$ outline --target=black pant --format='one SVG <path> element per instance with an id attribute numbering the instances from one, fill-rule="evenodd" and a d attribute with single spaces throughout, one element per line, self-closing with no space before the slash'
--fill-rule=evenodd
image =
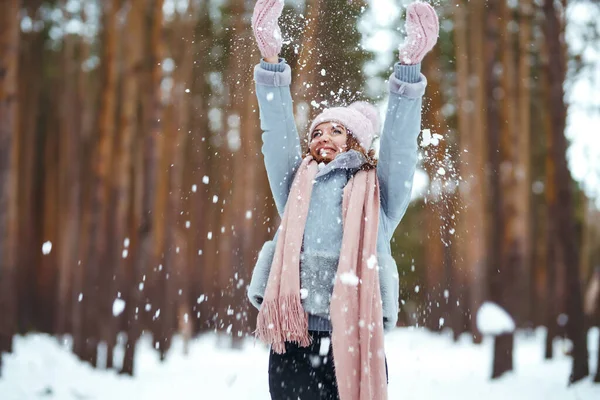
<path id="1" fill-rule="evenodd" d="M 301 347 L 294 343 L 285 343 L 286 350 L 285 354 L 278 354 L 271 351 L 269 359 L 269 387 L 272 400 L 339 400 L 339 396 L 332 357 L 333 353 L 329 332 L 311 332 L 312 342 L 309 347 Z M 386 379 L 387 377 L 387 364 L 386 360 Z"/>

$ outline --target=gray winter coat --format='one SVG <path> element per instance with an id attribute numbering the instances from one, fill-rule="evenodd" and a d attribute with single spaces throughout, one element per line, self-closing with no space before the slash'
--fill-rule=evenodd
<path id="1" fill-rule="evenodd" d="M 420 131 L 422 98 L 426 85 L 426 79 L 420 72 L 420 65 L 406 66 L 397 64 L 389 81 L 390 97 L 381 139 L 377 172 L 380 185 L 380 217 L 377 244 L 380 286 L 383 308 L 384 328 L 388 330 L 396 326 L 399 310 L 399 278 L 396 264 L 391 255 L 390 241 L 409 204 L 417 157 L 417 137 Z M 342 201 L 343 189 L 350 178 L 364 162 L 364 156 L 354 149 L 339 155 L 318 172 L 313 189 L 305 229 L 300 263 L 302 304 L 309 317 L 309 330 L 331 330 L 329 319 L 329 306 L 339 258 L 342 238 Z M 291 69 L 282 59 L 278 65 L 263 62 L 255 67 L 254 75 L 259 106 L 263 142 L 262 151 L 270 186 L 279 215 L 283 214 L 292 181 L 302 157 L 299 138 L 294 119 L 290 89 L 291 79 Z M 278 234 L 270 241 L 266 242 L 259 254 L 248 290 L 248 297 L 255 307 L 260 308 L 268 279 Z"/>

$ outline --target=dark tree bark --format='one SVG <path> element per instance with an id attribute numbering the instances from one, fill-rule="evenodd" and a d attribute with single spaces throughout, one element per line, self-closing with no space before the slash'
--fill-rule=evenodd
<path id="1" fill-rule="evenodd" d="M 557 234 L 556 229 L 555 216 L 558 211 L 557 207 L 555 181 L 556 169 L 553 158 L 550 152 L 553 146 L 553 141 L 551 133 L 550 112 L 546 116 L 546 143 L 547 147 L 546 164 L 546 185 L 545 189 L 546 203 L 545 255 L 546 273 L 546 292 L 545 323 L 547 330 L 545 344 L 545 359 L 553 359 L 553 341 L 557 334 L 557 319 L 561 306 L 559 296 L 557 296 L 557 285 L 558 255 L 556 237 Z"/>
<path id="2" fill-rule="evenodd" d="M 543 7 L 545 17 L 544 30 L 549 54 L 553 56 L 549 66 L 548 75 L 550 86 L 550 94 L 549 98 L 552 122 L 551 126 L 553 139 L 551 153 L 556 165 L 556 176 L 557 205 L 556 224 L 557 240 L 562 250 L 562 260 L 566 269 L 567 316 L 568 314 L 567 334 L 573 343 L 572 357 L 573 363 L 569 382 L 574 383 L 586 377 L 589 373 L 587 340 L 585 331 L 581 285 L 579 273 L 579 253 L 576 241 L 577 233 L 575 224 L 573 195 L 571 184 L 571 178 L 566 159 L 567 143 L 565 135 L 566 109 L 563 86 L 566 74 L 566 66 L 565 55 L 562 42 L 561 23 L 553 0 L 545 0 Z"/>
<path id="3" fill-rule="evenodd" d="M 3 9 L 0 15 L 0 316 L 0 373 L 2 365 L 2 353 L 12 351 L 12 338 L 16 332 L 17 308 L 15 251 L 16 217 L 15 187 L 16 183 L 15 152 L 14 144 L 17 139 L 17 83 L 19 48 L 19 0 L 9 0 L 3 5 Z"/>
<path id="4" fill-rule="evenodd" d="M 33 312 L 35 296 L 32 296 L 35 270 L 43 254 L 39 251 L 32 251 L 32 247 L 39 249 L 42 243 L 41 230 L 42 212 L 45 199 L 38 191 L 42 184 L 44 176 L 39 172 L 43 170 L 43 148 L 40 144 L 41 135 L 40 116 L 43 115 L 42 98 L 43 89 L 47 80 L 44 75 L 44 65 L 48 62 L 45 49 L 47 37 L 43 32 L 22 32 L 19 45 L 20 50 L 19 71 L 19 88 L 27 88 L 19 91 L 19 104 L 27 104 L 26 109 L 21 108 L 19 112 L 18 165 L 19 177 L 17 187 L 18 221 L 18 229 L 16 249 L 16 272 L 18 299 L 17 323 L 19 332 L 23 332 L 24 328 L 35 325 Z M 37 5 L 30 3 L 32 8 L 27 11 L 36 19 Z"/>
<path id="5" fill-rule="evenodd" d="M 501 334 L 503 335 L 496 336 L 494 340 L 494 358 L 492 374 L 492 379 L 502 376 L 504 373 L 513 369 L 513 358 L 514 334 Z"/>
<path id="6" fill-rule="evenodd" d="M 88 245 L 90 238 L 89 231 L 91 220 L 90 216 L 92 179 L 92 164 L 86 160 L 91 159 L 92 146 L 90 146 L 91 138 L 96 131 L 94 127 L 97 109 L 95 105 L 98 92 L 100 88 L 96 74 L 90 74 L 79 67 L 77 75 L 71 78 L 77 81 L 77 92 L 75 96 L 78 104 L 81 106 L 80 125 L 81 152 L 80 157 L 80 200 L 79 211 L 80 219 L 78 223 L 80 235 L 78 236 L 76 245 L 73 249 L 76 264 L 71 270 L 70 278 L 69 301 L 70 332 L 73 338 L 73 351 L 80 359 L 84 359 L 85 340 L 84 331 L 85 322 L 84 305 L 82 297 L 84 290 L 84 265 L 82 261 L 86 259 L 89 246 Z M 91 53 L 91 45 L 83 39 L 79 45 L 80 59 L 87 60 Z M 87 23 L 87 15 L 83 9 L 81 15 L 83 23 Z"/>
<path id="7" fill-rule="evenodd" d="M 500 34 L 499 17 L 501 9 L 500 1 L 488 2 L 487 17 L 487 52 L 486 56 L 487 64 L 487 126 L 489 142 L 490 182 L 490 207 L 491 223 L 488 230 L 490 242 L 488 264 L 488 273 L 490 296 L 491 300 L 509 312 L 507 305 L 507 299 L 509 295 L 508 268 L 504 250 L 504 240 L 507 229 L 504 219 L 506 197 L 502 190 L 501 173 L 501 156 L 502 146 L 500 104 L 497 95 L 500 83 L 495 66 L 499 61 L 502 48 L 499 44 Z M 495 336 L 493 368 L 492 378 L 496 378 L 512 369 L 512 334 Z"/>
<path id="8" fill-rule="evenodd" d="M 425 288 L 426 304 L 426 312 L 424 325 L 431 330 L 438 331 L 447 325 L 452 326 L 457 334 L 456 327 L 462 334 L 463 329 L 453 325 L 449 317 L 450 308 L 456 305 L 455 297 L 459 288 L 452 285 L 452 268 L 451 259 L 448 255 L 452 252 L 454 245 L 449 237 L 448 231 L 453 228 L 449 212 L 452 195 L 446 188 L 448 182 L 452 177 L 439 175 L 437 172 L 441 166 L 448 171 L 452 171 L 447 159 L 446 136 L 436 145 L 430 145 L 425 149 L 424 167 L 429 176 L 432 188 L 427 195 L 425 211 L 425 218 L 427 229 L 427 238 L 425 242 L 426 282 Z M 441 110 L 443 105 L 439 59 L 439 48 L 435 47 L 424 63 L 424 73 L 428 78 L 428 93 L 424 110 L 424 126 L 431 129 L 432 133 L 447 136 Z M 450 294 L 454 301 L 449 301 Z M 442 317 L 445 323 L 440 323 Z"/>
<path id="9" fill-rule="evenodd" d="M 173 88 L 171 92 L 170 125 L 166 128 L 170 133 L 170 139 L 165 144 L 165 152 L 169 165 L 167 176 L 168 182 L 168 194 L 165 213 L 166 219 L 165 245 L 164 250 L 165 257 L 162 274 L 159 278 L 161 284 L 160 295 L 163 300 L 159 324 L 159 349 L 161 360 L 165 359 L 178 325 L 177 318 L 180 309 L 184 309 L 186 305 L 183 296 L 178 293 L 188 293 L 184 286 L 186 280 L 184 264 L 185 244 L 183 237 L 183 223 L 181 215 L 184 194 L 183 185 L 183 179 L 186 161 L 185 157 L 188 139 L 191 135 L 189 119 L 190 111 L 186 104 L 187 95 L 185 89 L 191 87 L 193 64 L 193 50 L 188 41 L 192 39 L 194 26 L 191 17 L 194 13 L 192 5 L 188 3 L 188 8 L 186 12 L 177 16 L 177 28 L 171 44 L 174 58 L 179 61 L 173 74 Z"/>
<path id="10" fill-rule="evenodd" d="M 81 208 L 81 163 L 83 150 L 81 136 L 81 116 L 82 106 L 78 98 L 78 80 L 73 78 L 78 76 L 78 67 L 82 61 L 77 54 L 77 35 L 68 35 L 64 37 L 63 52 L 63 62 L 65 73 L 63 80 L 65 89 L 61 103 L 61 111 L 62 129 L 60 141 L 59 194 L 60 214 L 61 222 L 59 226 L 60 247 L 58 257 L 58 283 L 54 327 L 56 334 L 64 334 L 70 332 L 68 322 L 70 315 L 72 298 L 71 294 L 73 270 L 77 267 L 77 260 L 80 230 Z M 64 0 L 63 7 L 67 4 Z"/>
<path id="11" fill-rule="evenodd" d="M 198 300 L 207 290 L 209 283 L 202 279 L 202 272 L 207 269 L 205 248 L 204 247 L 206 235 L 208 215 L 206 210 L 209 203 L 206 194 L 207 187 L 203 182 L 203 176 L 210 176 L 209 170 L 210 165 L 207 161 L 209 154 L 210 125 L 208 116 L 210 104 L 210 87 L 204 77 L 208 70 L 209 62 L 206 57 L 199 57 L 193 67 L 193 74 L 194 78 L 192 89 L 195 95 L 190 103 L 193 132 L 199 132 L 191 138 L 188 172 L 190 179 L 188 188 L 193 189 L 188 197 L 188 204 L 186 208 L 190 214 L 190 234 L 188 250 L 188 262 L 191 269 L 189 299 L 192 305 L 192 316 L 191 321 L 193 334 L 199 333 L 202 328 L 201 322 L 202 318 L 200 311 L 202 304 L 198 304 Z M 199 16 L 195 29 L 195 37 L 210 38 L 213 32 L 207 3 L 203 2 L 200 7 Z M 194 54 L 206 54 L 210 46 L 210 41 L 206 39 L 194 42 Z"/>
<path id="12" fill-rule="evenodd" d="M 121 93 L 121 111 L 120 115 L 119 132 L 115 145 L 115 161 L 113 165 L 112 182 L 113 197 L 111 203 L 113 210 L 109 216 L 111 220 L 110 228 L 112 232 L 109 236 L 109 264 L 113 271 L 113 280 L 108 282 L 111 294 L 121 293 L 121 299 L 125 301 L 125 308 L 132 307 L 126 285 L 136 285 L 131 280 L 127 280 L 125 274 L 131 279 L 132 258 L 129 254 L 131 243 L 131 200 L 133 192 L 133 162 L 134 146 L 138 130 L 138 114 L 140 102 L 139 94 L 141 79 L 144 36 L 143 26 L 146 5 L 144 1 L 130 1 L 128 7 L 127 18 L 122 31 L 124 36 L 122 53 L 123 65 Z M 116 344 L 116 338 L 124 316 L 112 316 L 111 307 L 114 301 L 114 297 L 105 298 L 106 315 L 109 320 L 104 326 L 103 340 L 107 342 L 107 368 L 113 368 L 113 351 Z"/>
<path id="13" fill-rule="evenodd" d="M 456 280 L 453 289 L 457 294 L 460 304 L 456 306 L 454 322 L 460 325 L 465 324 L 465 328 L 470 331 L 475 343 L 481 342 L 482 337 L 477 328 L 474 316 L 486 297 L 488 291 L 485 284 L 487 275 L 486 255 L 488 243 L 486 242 L 488 218 L 485 193 L 487 187 L 485 162 L 487 158 L 485 145 L 486 103 L 486 67 L 484 33 L 485 4 L 477 2 L 466 8 L 461 0 L 456 0 L 453 4 L 457 6 L 454 11 L 457 84 L 456 91 L 459 106 L 457 112 L 457 126 L 460 150 L 459 155 L 459 171 L 463 181 L 459 185 L 460 207 L 457 215 L 458 221 L 456 254 L 461 263 L 457 263 L 455 271 Z M 469 82 L 476 79 L 478 84 L 470 87 Z M 455 335 L 461 329 L 456 328 Z M 463 268 L 458 267 L 462 262 Z M 452 299 L 453 307 L 456 302 Z"/>
<path id="14" fill-rule="evenodd" d="M 154 234 L 155 230 L 153 224 L 155 208 L 155 197 L 158 156 L 156 144 L 161 128 L 162 105 L 160 95 L 160 84 L 162 80 L 162 73 L 160 62 L 163 58 L 163 40 L 162 33 L 163 15 L 162 11 L 164 0 L 151 0 L 150 5 L 151 23 L 149 30 L 148 59 L 146 65 L 150 66 L 148 84 L 144 92 L 145 98 L 143 109 L 143 119 L 144 129 L 140 139 L 142 152 L 141 157 L 136 164 L 136 180 L 141 186 L 136 192 L 134 203 L 134 220 L 137 224 L 136 229 L 136 244 L 132 255 L 133 259 L 133 280 L 134 284 L 130 286 L 130 302 L 132 303 L 128 309 L 127 319 L 129 326 L 127 333 L 127 341 L 121 373 L 133 375 L 135 354 L 135 346 L 141 333 L 141 317 L 136 307 L 142 310 L 144 292 L 137 285 L 143 282 L 143 277 L 149 269 L 149 265 L 153 259 Z"/>
<path id="15" fill-rule="evenodd" d="M 93 159 L 93 183 L 92 192 L 90 236 L 88 256 L 85 265 L 84 288 L 83 296 L 84 320 L 83 330 L 85 339 L 85 344 L 82 356 L 83 360 L 90 362 L 93 366 L 97 366 L 97 352 L 103 326 L 103 319 L 107 318 L 106 298 L 109 294 L 110 281 L 112 281 L 112 269 L 107 264 L 107 234 L 108 210 L 110 187 L 110 178 L 109 174 L 112 161 L 112 152 L 115 134 L 117 74 L 116 55 L 117 40 L 116 21 L 120 0 L 112 0 L 103 4 L 103 56 L 102 60 L 103 80 L 98 121 L 99 127 L 98 138 Z"/>
<path id="16" fill-rule="evenodd" d="M 519 309 L 519 313 L 522 324 L 529 327 L 534 326 L 532 309 L 533 301 L 532 291 L 533 261 L 533 238 L 532 234 L 531 179 L 531 88 L 532 84 L 531 73 L 531 47 L 532 37 L 531 33 L 533 16 L 533 0 L 524 0 L 519 2 L 519 12 L 518 55 L 517 59 L 518 67 L 517 79 L 518 113 L 518 127 L 516 131 L 517 153 L 517 177 L 516 181 L 517 189 L 516 209 L 517 216 L 515 227 L 521 243 L 519 247 L 521 260 L 517 273 L 518 277 L 518 292 L 521 299 Z"/>

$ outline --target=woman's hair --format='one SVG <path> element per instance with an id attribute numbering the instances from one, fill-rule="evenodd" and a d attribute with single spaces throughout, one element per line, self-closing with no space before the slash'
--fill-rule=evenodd
<path id="1" fill-rule="evenodd" d="M 353 149 L 362 153 L 365 157 L 367 161 L 363 165 L 361 168 L 363 170 L 368 170 L 373 169 L 377 167 L 377 160 L 375 157 L 375 149 L 370 149 L 367 153 L 365 150 L 360 144 L 351 131 L 347 130 L 348 135 L 347 138 L 347 143 L 348 149 Z"/>

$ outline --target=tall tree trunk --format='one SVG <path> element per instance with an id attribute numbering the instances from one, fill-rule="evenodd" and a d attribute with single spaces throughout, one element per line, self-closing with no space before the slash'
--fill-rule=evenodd
<path id="1" fill-rule="evenodd" d="M 52 244 L 54 251 L 44 252 L 43 256 L 35 266 L 32 278 L 34 284 L 33 288 L 34 306 L 33 312 L 34 318 L 33 328 L 47 333 L 51 330 L 53 323 L 53 317 L 56 295 L 57 271 L 58 261 L 56 248 L 60 249 L 61 245 L 58 231 L 59 193 L 59 142 L 61 134 L 59 116 L 60 110 L 57 105 L 47 100 L 43 107 L 47 110 L 44 123 L 47 133 L 42 140 L 43 154 L 43 166 L 41 194 L 43 199 L 41 225 L 41 230 L 44 242 Z M 49 87 L 50 91 L 54 91 L 57 85 L 54 81 Z"/>
<path id="2" fill-rule="evenodd" d="M 557 229 L 555 218 L 557 212 L 556 185 L 556 167 L 554 158 L 552 157 L 553 139 L 551 125 L 551 111 L 548 103 L 543 109 L 543 126 L 546 142 L 545 165 L 545 197 L 546 209 L 545 232 L 545 284 L 545 323 L 547 330 L 545 344 L 545 359 L 553 359 L 553 342 L 558 332 L 557 319 L 562 306 L 562 298 L 557 295 L 557 273 L 560 263 L 558 259 L 559 254 L 556 241 Z M 541 72 L 542 84 L 542 97 L 547 99 L 550 94 L 548 74 L 549 58 L 547 51 L 543 51 L 543 67 Z"/>
<path id="3" fill-rule="evenodd" d="M 486 9 L 485 4 L 476 1 L 471 16 L 471 23 L 478 34 L 470 35 L 473 52 L 473 71 L 478 83 L 474 90 L 474 96 L 475 112 L 473 116 L 472 143 L 473 161 L 474 177 L 471 183 L 473 203 L 469 214 L 472 218 L 469 228 L 474 239 L 469 256 L 470 262 L 471 279 L 469 283 L 471 288 L 469 301 L 471 328 L 476 344 L 481 340 L 481 336 L 476 327 L 476 319 L 473 315 L 479 308 L 485 299 L 489 297 L 489 289 L 485 283 L 488 282 L 490 265 L 488 261 L 490 256 L 489 231 L 491 225 L 486 206 L 486 195 L 489 190 L 489 183 L 485 175 L 489 173 L 489 161 L 485 150 L 489 148 L 486 133 L 488 128 L 487 85 L 488 64 L 486 59 L 485 22 Z"/>
<path id="4" fill-rule="evenodd" d="M 251 251 L 254 235 L 252 231 L 251 219 L 247 218 L 246 211 L 252 212 L 254 194 L 256 194 L 255 179 L 258 162 L 251 162 L 257 159 L 258 124 L 257 113 L 252 112 L 253 104 L 235 93 L 230 100 L 230 113 L 237 118 L 236 126 L 231 126 L 229 132 L 239 136 L 239 148 L 232 148 L 233 194 L 232 202 L 229 207 L 229 219 L 226 225 L 227 233 L 230 238 L 233 251 L 230 259 L 231 267 L 230 277 L 221 280 L 222 284 L 221 288 L 226 289 L 229 306 L 220 308 L 227 314 L 227 325 L 229 334 L 231 334 L 234 347 L 238 348 L 242 345 L 243 331 L 246 325 L 241 317 L 244 313 L 242 306 L 248 303 L 244 302 L 245 291 L 240 282 L 248 281 L 250 276 L 244 265 L 250 258 L 245 258 Z M 235 79 L 244 82 L 244 87 L 240 88 L 242 93 L 248 93 L 252 91 L 254 85 L 251 75 L 252 71 L 244 61 L 249 59 L 254 45 L 249 25 L 245 19 L 240 17 L 244 14 L 244 1 L 236 1 L 235 23 L 241 50 L 231 60 L 231 69 L 234 73 Z"/>
<path id="5" fill-rule="evenodd" d="M 517 147 L 516 178 L 517 191 L 516 208 L 517 217 L 515 225 L 516 234 L 520 243 L 519 247 L 521 260 L 520 268 L 517 272 L 518 292 L 522 299 L 519 308 L 520 321 L 528 326 L 533 326 L 532 306 L 533 302 L 533 287 L 532 283 L 533 271 L 532 229 L 531 224 L 532 219 L 531 194 L 531 123 L 531 56 L 530 52 L 532 40 L 531 33 L 533 14 L 533 1 L 529 0 L 519 1 L 519 44 L 517 93 L 518 99 L 518 127 L 515 138 Z"/>
<path id="6" fill-rule="evenodd" d="M 140 102 L 140 74 L 142 70 L 144 36 L 143 28 L 146 6 L 145 1 L 131 1 L 128 5 L 126 21 L 124 28 L 123 59 L 123 72 L 121 92 L 122 100 L 118 138 L 115 146 L 116 152 L 115 170 L 112 184 L 114 192 L 114 213 L 109 216 L 112 220 L 112 232 L 110 236 L 109 257 L 115 277 L 112 281 L 111 293 L 120 293 L 124 299 L 126 308 L 136 307 L 129 303 L 131 293 L 126 293 L 127 286 L 121 282 L 125 280 L 130 285 L 136 286 L 135 282 L 128 280 L 125 276 L 131 278 L 132 259 L 129 255 L 131 243 L 131 200 L 133 192 L 133 163 L 134 143 L 137 138 Z M 105 333 L 104 338 L 107 342 L 108 357 L 107 362 L 107 368 L 111 368 L 113 364 L 112 354 L 116 341 L 116 336 L 120 327 L 120 317 L 107 314 L 111 321 L 105 327 Z M 110 308 L 113 299 L 109 298 L 105 307 Z"/>
<path id="7" fill-rule="evenodd" d="M 489 239 L 488 274 L 490 295 L 490 299 L 497 304 L 504 306 L 506 280 L 505 276 L 506 271 L 503 254 L 503 240 L 506 229 L 503 219 L 503 205 L 506 200 L 502 190 L 501 173 L 501 123 L 497 95 L 500 82 L 494 68 L 499 59 L 501 48 L 498 42 L 500 35 L 499 20 L 500 22 L 501 0 L 488 3 L 486 23 L 487 41 L 486 55 L 487 73 L 487 127 L 489 140 L 488 153 L 491 172 L 490 176 L 491 222 L 488 228 Z M 492 378 L 496 378 L 512 369 L 512 335 L 504 335 L 495 338 L 493 367 Z"/>
<path id="8" fill-rule="evenodd" d="M 145 276 L 153 259 L 154 234 L 155 230 L 153 225 L 155 209 L 155 198 L 158 155 L 156 141 L 161 132 L 161 126 L 162 108 L 160 87 L 162 79 L 161 62 L 164 56 L 162 31 L 163 23 L 163 6 L 164 0 L 150 0 L 151 24 L 149 29 L 148 64 L 150 70 L 143 113 L 144 128 L 140 136 L 143 153 L 141 162 L 137 163 L 136 176 L 141 188 L 135 192 L 139 198 L 134 201 L 135 206 L 134 220 L 139 222 L 135 232 L 137 243 L 133 256 L 133 275 L 135 284 L 130 287 L 131 303 L 127 316 L 129 326 L 123 364 L 121 372 L 133 376 L 135 355 L 135 346 L 141 333 L 141 323 L 138 313 L 142 308 L 144 294 L 138 285 L 142 283 Z"/>
<path id="9" fill-rule="evenodd" d="M 447 317 L 449 307 L 446 294 L 455 291 L 451 287 L 447 269 L 445 253 L 449 250 L 450 243 L 445 240 L 445 234 L 451 227 L 446 215 L 450 198 L 450 194 L 447 189 L 447 176 L 437 173 L 441 167 L 450 175 L 451 169 L 446 157 L 445 137 L 437 143 L 429 145 L 425 150 L 425 158 L 424 165 L 430 180 L 430 188 L 428 192 L 425 211 L 425 217 L 427 229 L 427 238 L 425 242 L 426 284 L 426 312 L 424 325 L 432 330 L 440 330 L 445 326 L 440 321 L 450 322 Z M 428 103 L 425 108 L 424 126 L 432 130 L 432 134 L 438 134 L 446 136 L 443 130 L 444 124 L 440 115 L 443 102 L 442 102 L 439 60 L 439 52 L 436 47 L 431 55 L 424 64 L 424 72 L 428 79 Z"/>
<path id="10" fill-rule="evenodd" d="M 15 290 L 16 285 L 16 269 L 15 238 L 17 206 L 15 200 L 15 187 L 17 183 L 16 174 L 15 148 L 13 144 L 17 138 L 18 107 L 17 100 L 17 83 L 19 48 L 19 0 L 10 0 L 3 5 L 3 11 L 0 17 L 0 316 L 0 370 L 1 372 L 2 353 L 6 351 L 12 351 L 12 339 L 16 331 L 17 294 Z"/>
<path id="11" fill-rule="evenodd" d="M 554 1 L 550 0 L 545 0 L 543 7 L 545 17 L 544 30 L 549 53 L 553 58 L 549 66 L 550 95 L 549 97 L 552 120 L 552 129 L 553 145 L 551 149 L 552 156 L 556 163 L 557 213 L 556 217 L 557 229 L 557 239 L 561 248 L 566 271 L 567 312 L 568 318 L 567 333 L 573 344 L 573 364 L 569 381 L 573 383 L 585 378 L 589 373 L 587 339 L 584 327 L 584 320 L 581 287 L 579 272 L 579 254 L 576 242 L 577 234 L 575 224 L 573 197 L 571 183 L 571 178 L 566 159 L 567 143 L 564 132 L 566 121 L 566 109 L 563 86 L 566 74 L 566 62 L 561 37 L 564 37 Z"/>
<path id="12" fill-rule="evenodd" d="M 84 268 L 90 241 L 89 229 L 91 222 L 91 214 L 90 209 L 91 205 L 92 165 L 88 162 L 90 151 L 90 139 L 94 130 L 97 109 L 95 99 L 100 86 L 96 84 L 95 76 L 88 73 L 82 68 L 78 68 L 78 74 L 71 79 L 77 80 L 77 86 L 76 100 L 81 107 L 80 133 L 81 146 L 79 180 L 80 190 L 79 230 L 80 234 L 72 248 L 76 262 L 71 271 L 70 304 L 69 310 L 71 321 L 71 332 L 73 339 L 73 352 L 83 361 L 85 348 L 84 313 L 83 295 L 84 289 Z M 84 40 L 80 40 L 80 60 L 86 60 L 90 55 L 90 44 Z M 87 23 L 87 16 L 84 10 L 81 10 L 82 22 Z"/>
<path id="13" fill-rule="evenodd" d="M 107 230 L 108 214 L 107 209 L 110 197 L 110 178 L 109 174 L 112 161 L 112 152 L 115 134 L 116 110 L 117 70 L 116 59 L 117 33 L 117 14 L 121 0 L 112 0 L 103 4 L 103 52 L 102 67 L 104 72 L 98 123 L 99 127 L 98 138 L 93 161 L 93 173 L 94 179 L 92 201 L 89 251 L 85 270 L 84 291 L 84 336 L 87 343 L 83 354 L 84 360 L 90 362 L 93 366 L 97 366 L 97 349 L 101 338 L 100 333 L 107 317 L 106 298 L 111 295 L 109 291 L 112 274 L 112 269 L 107 263 Z"/>
<path id="14" fill-rule="evenodd" d="M 467 9 L 464 4 L 458 4 L 456 11 L 456 32 L 458 87 L 459 108 L 458 115 L 458 124 L 460 147 L 460 172 L 464 181 L 460 186 L 461 204 L 464 210 L 459 216 L 461 243 L 465 250 L 458 254 L 464 254 L 466 279 L 465 285 L 468 289 L 468 297 L 464 306 L 467 310 L 466 318 L 475 343 L 481 342 L 482 337 L 477 328 L 475 314 L 485 299 L 488 293 L 485 283 L 487 279 L 488 235 L 488 214 L 486 210 L 486 192 L 488 188 L 486 177 L 486 123 L 487 119 L 486 94 L 487 70 L 485 49 L 485 4 L 476 2 Z M 471 26 L 473 34 L 467 35 L 466 26 Z M 468 84 L 470 80 L 478 83 L 471 89 Z M 468 9 L 468 16 L 463 15 Z"/>
<path id="15" fill-rule="evenodd" d="M 193 109 L 191 113 L 193 134 L 190 147 L 190 164 L 188 170 L 190 177 L 189 188 L 191 192 L 188 198 L 188 205 L 190 225 L 190 244 L 188 248 L 188 262 L 192 271 L 189 298 L 193 305 L 192 310 L 194 314 L 192 320 L 194 333 L 199 333 L 202 328 L 199 299 L 204 293 L 209 283 L 202 279 L 202 272 L 208 267 L 203 246 L 206 235 L 206 221 L 210 218 L 206 215 L 207 199 L 206 190 L 207 186 L 204 182 L 204 176 L 209 177 L 208 164 L 210 130 L 209 117 L 209 98 L 210 88 L 204 77 L 208 70 L 208 60 L 202 56 L 208 53 L 212 37 L 212 30 L 207 2 L 203 2 L 199 11 L 200 16 L 196 24 L 195 36 L 205 39 L 195 41 L 194 46 L 195 54 L 200 56 L 194 65 L 193 70 L 194 82 L 192 91 L 193 99 L 189 106 Z"/>
<path id="16" fill-rule="evenodd" d="M 186 160 L 185 158 L 187 143 L 191 132 L 189 120 L 190 116 L 187 100 L 190 96 L 188 89 L 192 86 L 191 75 L 193 67 L 193 48 L 189 44 L 188 40 L 192 40 L 194 27 L 192 17 L 195 13 L 192 5 L 188 3 L 188 10 L 183 14 L 178 16 L 178 25 L 173 45 L 176 66 L 173 76 L 173 87 L 171 93 L 172 102 L 169 134 L 170 138 L 165 144 L 165 150 L 169 166 L 167 175 L 168 181 L 168 195 L 166 205 L 165 258 L 163 274 L 160 278 L 162 282 L 163 311 L 160 317 L 160 339 L 159 348 L 162 360 L 171 346 L 172 337 L 178 325 L 177 321 L 179 310 L 186 307 L 183 294 L 184 290 L 183 285 L 186 280 L 183 258 L 186 253 L 183 238 L 182 206 L 184 193 L 183 188 L 183 179 Z"/>
<path id="17" fill-rule="evenodd" d="M 517 214 L 518 201 L 517 180 L 519 132 L 517 130 L 517 120 L 516 65 L 513 47 L 513 38 L 509 26 L 513 21 L 512 10 L 505 0 L 501 0 L 499 13 L 501 17 L 500 26 L 500 39 L 502 70 L 501 82 L 502 96 L 500 147 L 500 163 L 495 173 L 499 175 L 499 190 L 502 194 L 499 209 L 500 213 L 498 222 L 502 224 L 501 235 L 496 242 L 499 246 L 500 266 L 498 273 L 494 278 L 495 294 L 495 301 L 507 311 L 514 320 L 517 316 L 518 305 L 524 298 L 518 298 L 517 285 L 518 272 L 523 268 L 522 239 L 516 229 L 517 219 L 524 217 Z M 512 370 L 513 364 L 513 347 L 514 339 L 512 333 L 505 333 L 495 338 L 494 365 L 493 377 L 499 377 L 505 372 Z"/>
<path id="18" fill-rule="evenodd" d="M 19 90 L 18 104 L 27 104 L 26 108 L 21 107 L 19 111 L 19 135 L 18 168 L 19 174 L 17 194 L 18 216 L 17 257 L 17 282 L 18 302 L 17 320 L 19 331 L 23 332 L 24 328 L 34 324 L 33 310 L 34 302 L 33 278 L 35 269 L 43 255 L 41 251 L 32 251 L 32 248 L 40 249 L 42 244 L 41 229 L 42 212 L 44 199 L 37 191 L 43 181 L 42 167 L 43 157 L 43 149 L 40 145 L 41 133 L 39 128 L 42 111 L 41 102 L 45 79 L 43 66 L 46 59 L 45 45 L 47 38 L 43 32 L 22 32 L 19 45 L 21 56 L 19 63 L 19 87 L 27 90 Z M 37 7 L 27 10 L 33 18 L 39 18 Z"/>
<path id="19" fill-rule="evenodd" d="M 60 218 L 62 222 L 59 229 L 60 245 L 58 257 L 58 265 L 59 271 L 54 328 L 57 334 L 66 334 L 69 330 L 68 323 L 72 298 L 71 294 L 73 270 L 77 267 L 77 251 L 79 244 L 81 209 L 81 164 L 82 156 L 81 123 L 82 105 L 78 100 L 78 80 L 73 78 L 78 76 L 81 61 L 76 54 L 76 41 L 79 36 L 67 35 L 64 39 L 63 59 L 65 74 L 63 80 L 65 89 L 61 103 L 62 134 L 60 140 L 59 192 Z"/>
<path id="20" fill-rule="evenodd" d="M 242 169 L 240 174 L 244 183 L 243 201 L 245 208 L 241 210 L 240 220 L 236 222 L 237 229 L 236 234 L 242 242 L 241 255 L 241 264 L 238 279 L 235 286 L 239 307 L 236 311 L 234 338 L 241 344 L 241 339 L 244 334 L 250 334 L 254 329 L 254 319 L 249 318 L 249 312 L 252 307 L 246 296 L 246 283 L 250 282 L 254 261 L 265 239 L 266 228 L 260 221 L 259 211 L 263 205 L 262 200 L 270 195 L 270 190 L 268 186 L 268 181 L 261 173 L 262 169 L 261 138 L 260 122 L 256 102 L 245 99 L 243 103 L 241 123 L 241 138 L 244 157 L 240 162 L 238 167 Z M 250 71 L 246 70 L 247 86 L 245 93 L 251 93 L 254 89 Z M 247 59 L 251 56 L 249 51 L 243 55 Z M 246 24 L 246 29 L 249 35 L 250 28 Z M 252 44 L 248 42 L 248 48 L 252 48 Z M 249 319 L 253 323 L 248 323 Z"/>

